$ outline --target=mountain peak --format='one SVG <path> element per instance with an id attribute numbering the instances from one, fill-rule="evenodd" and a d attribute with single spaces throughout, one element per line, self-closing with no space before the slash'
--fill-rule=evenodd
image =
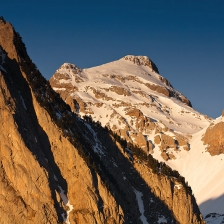
<path id="1" fill-rule="evenodd" d="M 65 63 L 63 64 L 62 64 L 56 72 L 61 72 L 65 71 L 68 72 L 68 71 L 73 73 L 76 74 L 78 74 L 83 70 L 81 69 L 77 66 L 74 64 L 69 63 Z"/>
<path id="2" fill-rule="evenodd" d="M 0 16 L 0 21 L 3 21 L 5 24 L 6 22 L 3 16 Z"/>
<path id="3" fill-rule="evenodd" d="M 122 58 L 120 59 L 122 59 L 133 62 L 135 64 L 139 66 L 141 65 L 150 67 L 153 70 L 158 73 L 159 73 L 157 66 L 146 56 L 137 56 L 131 55 L 127 55 Z"/>
<path id="4" fill-rule="evenodd" d="M 22 39 L 18 32 L 17 33 L 12 25 L 12 24 L 4 20 L 4 19 L 1 15 L 0 18 L 0 44 L 2 48 L 6 53 L 7 51 L 7 55 L 11 60 L 15 59 L 16 61 L 20 61 L 28 56 L 26 50 L 25 45 L 22 41 Z"/>

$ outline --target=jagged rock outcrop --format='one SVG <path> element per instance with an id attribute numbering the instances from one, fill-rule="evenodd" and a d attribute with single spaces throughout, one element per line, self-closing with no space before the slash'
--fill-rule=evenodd
<path id="1" fill-rule="evenodd" d="M 126 60 L 128 60 L 134 63 L 134 64 L 147 66 L 149 67 L 156 72 L 159 73 L 159 71 L 156 65 L 146 56 L 140 56 L 129 55 L 122 57 Z"/>
<path id="2" fill-rule="evenodd" d="M 11 24 L 0 19 L 0 44 L 1 48 L 0 81 L 0 118 L 1 122 L 0 131 L 0 221 L 4 223 L 81 223 L 141 223 L 143 219 L 150 223 L 157 223 L 161 219 L 168 223 L 204 223 L 193 195 L 181 176 L 163 164 L 159 163 L 134 145 L 129 145 L 113 132 L 87 119 L 83 120 L 70 111 L 70 107 L 52 89 L 49 84 L 41 75 L 27 54 L 26 49 L 19 34 L 15 32 Z"/>
<path id="3" fill-rule="evenodd" d="M 207 147 L 207 151 L 213 156 L 221 154 L 224 154 L 224 122 L 220 122 L 214 125 L 212 123 L 207 129 L 202 140 Z"/>

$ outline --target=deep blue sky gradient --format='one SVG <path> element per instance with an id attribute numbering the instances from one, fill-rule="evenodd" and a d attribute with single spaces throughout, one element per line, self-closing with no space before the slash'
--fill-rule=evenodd
<path id="1" fill-rule="evenodd" d="M 157 0 L 126 1 L 80 0 L 44 0 L 20 0 L 0 1 L 0 14 L 13 25 L 23 38 L 30 56 L 44 76 L 49 79 L 60 65 L 65 62 L 73 63 L 83 69 L 116 60 L 128 54 L 148 56 L 158 67 L 161 75 L 167 78 L 175 88 L 187 96 L 191 101 L 195 109 L 214 118 L 220 116 L 224 105 L 224 4 L 224 0 Z"/>

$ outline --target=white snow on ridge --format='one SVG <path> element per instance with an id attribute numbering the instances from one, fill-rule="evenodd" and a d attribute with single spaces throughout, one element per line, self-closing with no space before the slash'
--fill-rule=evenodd
<path id="1" fill-rule="evenodd" d="M 19 91 L 18 90 L 20 98 L 23 106 L 26 111 L 27 109 L 27 108 L 24 100 Z"/>
<path id="2" fill-rule="evenodd" d="M 67 62 L 56 71 L 61 74 L 66 74 L 66 77 L 71 77 L 68 79 L 58 79 L 59 83 L 70 83 L 78 88 L 78 92 L 71 93 L 73 97 L 80 97 L 85 102 L 94 103 L 98 103 L 100 102 L 117 110 L 115 104 L 123 102 L 130 104 L 138 108 L 140 108 L 144 115 L 163 122 L 168 127 L 178 132 L 192 134 L 207 126 L 210 122 L 209 120 L 199 113 L 185 104 L 174 98 L 169 98 L 162 94 L 154 91 L 147 87 L 146 84 L 153 84 L 170 88 L 160 80 L 161 76 L 151 69 L 150 67 L 142 65 L 137 65 L 123 58 L 122 59 L 95 67 L 79 70 L 77 73 L 77 67 L 74 65 L 70 65 L 75 69 L 66 69 L 69 65 Z M 122 95 L 113 90 L 114 86 L 124 89 L 126 91 L 132 93 L 127 95 Z M 104 110 L 98 110 L 96 116 L 97 117 L 104 117 Z M 105 98 L 102 96 L 98 97 L 94 91 L 99 91 L 100 94 L 110 97 L 110 99 Z M 125 119 L 128 119 L 124 112 L 122 115 Z M 155 95 L 154 100 L 152 101 L 151 96 Z M 59 87 L 54 87 L 55 91 Z M 108 120 L 103 123 L 109 122 L 109 116 Z M 181 95 L 177 90 L 176 93 Z M 120 125 L 116 126 L 121 129 Z M 60 87 L 60 91 L 64 89 Z M 88 107 L 92 108 L 89 104 Z"/>
<path id="3" fill-rule="evenodd" d="M 164 216 L 160 216 L 158 220 L 158 224 L 162 224 L 167 223 L 167 221 L 165 217 Z"/>
<path id="4" fill-rule="evenodd" d="M 73 209 L 73 205 L 71 205 L 66 195 L 65 194 L 63 189 L 59 186 L 58 186 L 60 190 L 60 195 L 62 200 L 65 205 L 69 207 L 69 210 L 67 212 L 67 218 L 66 218 L 62 215 L 64 220 L 66 224 L 70 224 L 69 218 L 69 214 Z"/>
<path id="5" fill-rule="evenodd" d="M 102 148 L 101 142 L 100 142 L 97 137 L 97 133 L 93 130 L 89 124 L 85 123 L 85 125 L 89 130 L 93 136 L 94 138 L 94 143 L 92 143 L 93 145 L 94 152 L 99 153 L 101 155 L 105 155 L 103 151 L 102 150 L 103 146 Z"/>
<path id="6" fill-rule="evenodd" d="M 206 151 L 206 147 L 201 140 L 202 136 L 206 129 L 204 129 L 199 132 L 193 135 L 189 143 L 191 148 L 188 152 L 184 151 L 180 152 L 180 159 L 170 160 L 166 163 L 172 168 L 180 173 L 185 179 L 191 187 L 195 196 L 201 212 L 204 216 L 210 213 L 214 212 L 222 214 L 224 213 L 224 180 L 223 176 L 224 164 L 224 155 L 212 156 Z"/>
<path id="7" fill-rule="evenodd" d="M 61 91 L 65 91 L 67 89 L 65 88 L 58 88 L 54 87 L 53 90 L 57 91 L 57 90 Z"/>
<path id="8" fill-rule="evenodd" d="M 149 224 L 147 221 L 147 220 L 144 214 L 145 210 L 144 211 L 144 206 L 142 198 L 143 194 L 135 189 L 133 187 L 134 192 L 136 195 L 136 199 L 138 203 L 140 214 L 141 212 L 140 220 L 141 220 L 143 224 Z"/>
<path id="9" fill-rule="evenodd" d="M 178 190 L 181 189 L 182 185 L 180 184 L 178 184 L 173 187 L 176 187 Z"/>
<path id="10" fill-rule="evenodd" d="M 206 223 L 209 224 L 219 224 L 224 223 L 224 215 L 214 214 L 210 214 L 210 216 L 205 219 Z"/>

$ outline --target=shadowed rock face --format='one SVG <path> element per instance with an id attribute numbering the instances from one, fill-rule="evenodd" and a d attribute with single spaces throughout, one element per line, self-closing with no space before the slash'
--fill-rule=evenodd
<path id="1" fill-rule="evenodd" d="M 132 153 L 132 159 L 130 159 L 130 152 L 117 141 L 113 135 L 98 125 L 81 119 L 71 112 L 70 108 L 62 100 L 51 88 L 49 84 L 41 75 L 29 57 L 19 35 L 14 30 L 11 25 L 0 19 L 0 116 L 1 123 L 0 128 L 0 223 L 60 223 L 64 222 L 71 223 L 141 223 L 140 218 L 144 216 L 148 223 L 157 223 L 160 218 L 166 219 L 168 223 L 203 223 L 199 210 L 189 188 L 183 181 L 157 171 L 147 164 L 147 156 L 140 159 L 137 154 Z M 143 214 L 138 204 L 142 202 L 144 209 Z M 129 113 L 135 114 L 136 110 Z M 141 200 L 137 195 L 142 195 Z M 183 187 L 177 188 L 179 184 Z"/>
<path id="2" fill-rule="evenodd" d="M 210 125 L 210 126 L 206 131 L 204 136 L 202 139 L 202 140 L 204 143 L 204 145 L 208 145 L 207 148 L 207 150 L 212 156 L 222 154 L 224 153 L 224 122 L 220 122 L 220 123 L 214 125 Z"/>

